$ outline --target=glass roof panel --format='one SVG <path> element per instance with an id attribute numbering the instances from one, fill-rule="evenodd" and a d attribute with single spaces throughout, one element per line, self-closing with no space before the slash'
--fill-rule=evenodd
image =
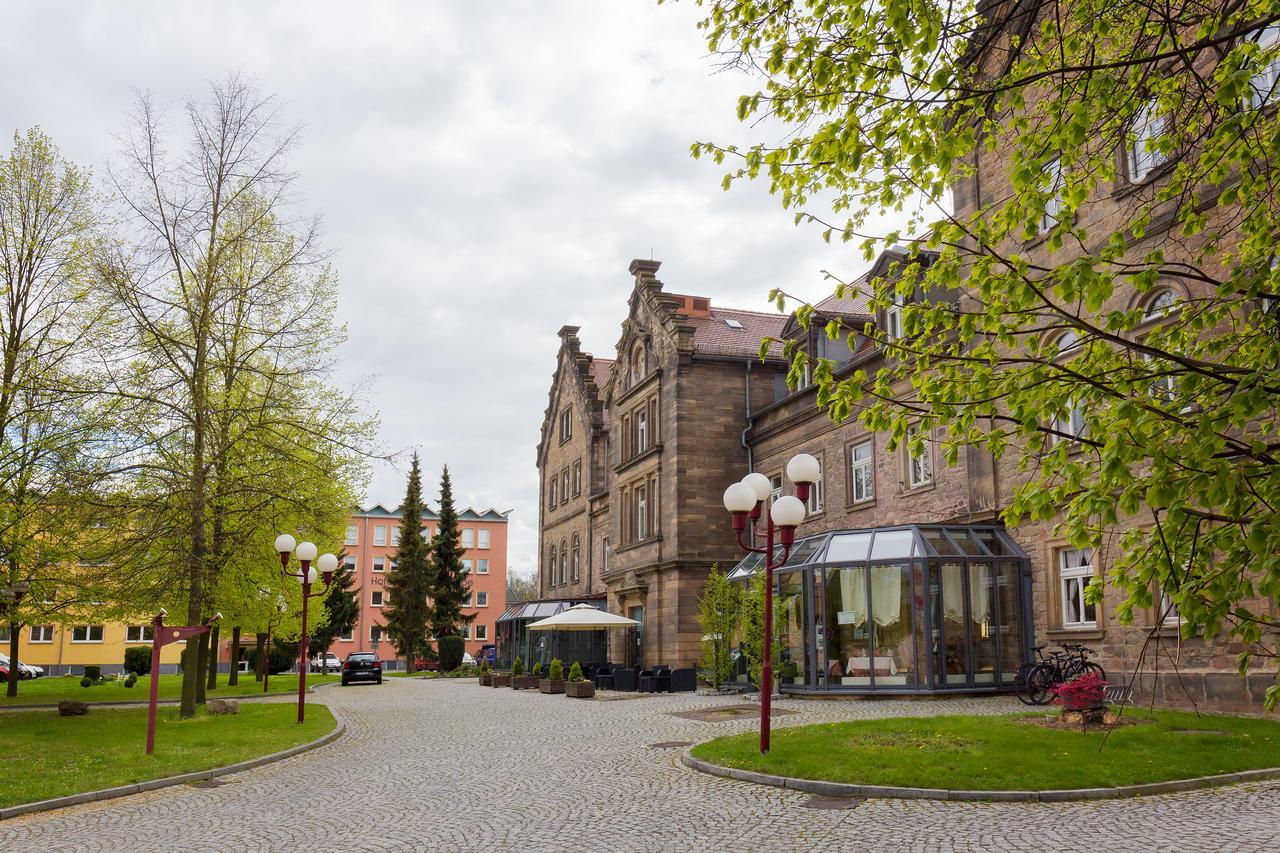
<path id="1" fill-rule="evenodd" d="M 918 554 L 915 544 L 915 532 L 909 529 L 904 530 L 877 530 L 869 559 L 875 560 L 908 557 Z"/>
<path id="2" fill-rule="evenodd" d="M 950 528 L 948 532 L 964 553 L 973 556 L 989 556 L 989 552 L 975 536 L 972 530 L 965 528 Z"/>
<path id="3" fill-rule="evenodd" d="M 789 566 L 797 566 L 811 561 L 814 557 L 815 553 L 824 541 L 825 536 L 814 536 L 795 543 L 788 559 L 784 565 Z"/>
<path id="4" fill-rule="evenodd" d="M 753 553 L 749 553 L 729 574 L 729 579 L 733 580 L 747 577 L 755 573 L 761 566 L 763 562 L 763 554 Z"/>
<path id="5" fill-rule="evenodd" d="M 870 532 L 846 533 L 833 535 L 823 558 L 825 562 L 837 562 L 866 560 L 872 536 Z"/>
<path id="6" fill-rule="evenodd" d="M 999 536 L 995 529 L 982 529 L 973 531 L 974 535 L 980 540 L 993 555 L 1000 556 L 1013 556 L 1016 554 L 1009 550 L 1007 544 L 1003 538 Z"/>
<path id="7" fill-rule="evenodd" d="M 947 535 L 944 529 L 937 527 L 920 527 L 919 529 L 928 545 L 940 556 L 949 556 L 960 555 L 959 551 Z"/>

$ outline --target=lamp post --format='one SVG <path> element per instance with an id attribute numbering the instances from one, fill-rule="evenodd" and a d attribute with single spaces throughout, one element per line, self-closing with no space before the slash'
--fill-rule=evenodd
<path id="1" fill-rule="evenodd" d="M 220 612 L 202 625 L 190 626 L 166 626 L 163 621 L 168 612 L 162 608 L 153 619 L 152 624 L 153 631 L 150 684 L 146 746 L 146 754 L 152 755 L 154 748 L 160 667 L 161 648 L 175 642 L 188 640 L 209 631 L 214 623 L 223 618 Z"/>
<path id="2" fill-rule="evenodd" d="M 796 496 L 782 496 L 775 501 L 766 516 L 765 547 L 759 548 L 743 540 L 749 517 L 754 537 L 761 535 L 756 525 L 772 492 L 770 480 L 764 474 L 752 473 L 727 488 L 723 499 L 726 509 L 732 514 L 734 530 L 739 544 L 746 552 L 763 554 L 765 561 L 764 646 L 761 679 L 760 753 L 767 754 L 770 749 L 771 699 L 773 688 L 772 664 L 773 648 L 773 615 L 774 569 L 788 559 L 795 535 L 795 529 L 804 519 L 811 486 L 820 476 L 820 465 L 815 457 L 803 453 L 791 458 L 786 467 L 788 478 L 796 485 Z M 780 559 L 775 560 L 775 528 L 782 548 Z"/>
<path id="3" fill-rule="evenodd" d="M 317 558 L 317 548 L 315 544 L 307 541 L 298 544 L 294 537 L 288 534 L 282 534 L 275 539 L 275 548 L 281 559 L 282 571 L 285 575 L 297 578 L 302 585 L 301 634 L 299 656 L 298 723 L 303 723 L 305 714 L 305 684 L 308 660 L 308 641 L 307 630 L 308 598 L 326 595 L 337 567 L 337 557 L 329 552 Z M 316 569 L 310 566 L 313 561 L 317 562 L 324 580 L 325 589 L 312 594 L 311 587 L 317 577 Z M 291 553 L 298 558 L 300 566 L 300 572 L 290 572 L 289 563 Z"/>

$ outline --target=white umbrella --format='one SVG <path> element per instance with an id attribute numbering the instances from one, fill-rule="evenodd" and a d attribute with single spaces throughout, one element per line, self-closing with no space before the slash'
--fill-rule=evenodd
<path id="1" fill-rule="evenodd" d="M 583 630 L 598 630 L 619 627 L 631 627 L 640 626 L 640 622 L 623 616 L 609 613 L 586 603 L 573 606 L 562 612 L 530 624 L 527 630 L 562 630 L 566 631 Z"/>

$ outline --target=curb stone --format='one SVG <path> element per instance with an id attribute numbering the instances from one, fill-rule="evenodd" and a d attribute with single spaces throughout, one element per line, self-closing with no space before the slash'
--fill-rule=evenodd
<path id="1" fill-rule="evenodd" d="M 346 722 L 339 712 L 330 708 L 337 724 L 331 731 L 312 741 L 272 753 L 229 765 L 136 783 L 13 806 L 0 809 L 0 822 L 27 814 L 57 809 L 146 792 L 166 787 L 206 780 L 252 769 L 289 758 L 333 742 L 345 734 Z"/>
<path id="2" fill-rule="evenodd" d="M 90 709 L 99 708 L 109 709 L 118 708 L 147 707 L 150 700 L 123 700 L 112 702 L 88 702 Z M 290 697 L 296 695 L 293 691 L 280 693 L 259 693 L 212 698 L 234 699 L 238 701 L 261 701 L 281 697 Z M 0 712 L 40 710 L 57 710 L 57 703 L 0 705 Z M 171 707 L 180 704 L 181 699 L 162 699 L 157 701 L 157 707 Z M 312 695 L 317 689 L 340 682 L 324 682 L 307 687 L 306 692 Z"/>
<path id="3" fill-rule="evenodd" d="M 688 768 L 711 775 L 830 797 L 850 797 L 955 801 L 1041 802 L 1063 802 L 1140 797 L 1280 778 L 1280 768 L 1265 768 L 1218 775 L 1114 787 L 1035 791 L 954 790 L 854 784 L 784 777 L 731 768 L 701 760 L 691 754 L 696 745 L 686 749 L 681 756 L 681 763 Z"/>

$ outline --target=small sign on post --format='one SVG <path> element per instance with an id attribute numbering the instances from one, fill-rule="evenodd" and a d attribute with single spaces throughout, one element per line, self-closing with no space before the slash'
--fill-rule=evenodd
<path id="1" fill-rule="evenodd" d="M 151 675 L 146 745 L 146 754 L 153 754 L 155 737 L 158 695 L 158 685 L 160 662 L 160 650 L 167 645 L 192 638 L 209 631 L 213 623 L 220 619 L 221 613 L 217 615 L 206 624 L 195 626 L 166 626 L 163 621 L 168 612 L 162 609 L 152 620 L 153 634 L 153 645 L 151 657 Z"/>

